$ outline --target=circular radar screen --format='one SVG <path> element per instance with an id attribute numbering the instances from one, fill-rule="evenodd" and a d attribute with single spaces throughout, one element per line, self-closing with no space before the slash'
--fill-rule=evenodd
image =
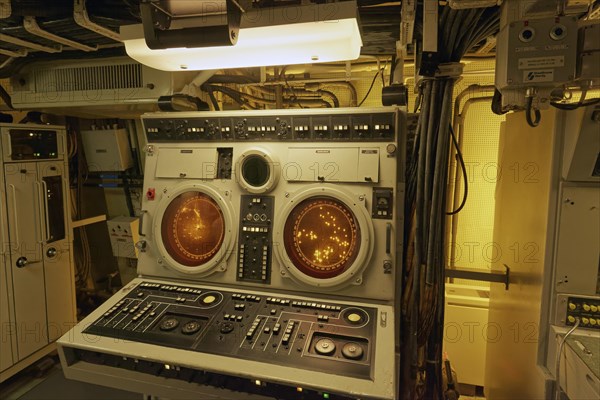
<path id="1" fill-rule="evenodd" d="M 286 222 L 284 232 L 284 244 L 287 253 L 295 267 L 303 273 L 311 277 L 324 279 L 338 276 L 344 273 L 352 264 L 356 258 L 360 241 L 360 230 L 353 214 L 345 204 L 335 198 L 327 197 L 311 197 L 299 203 L 291 212 Z"/>
<path id="2" fill-rule="evenodd" d="M 222 210 L 210 196 L 200 192 L 189 191 L 181 194 L 174 198 L 167 207 L 163 215 L 161 228 L 162 240 L 167 252 L 176 262 L 189 267 L 197 267 L 209 261 L 216 255 L 223 243 L 225 231 L 225 224 Z"/>

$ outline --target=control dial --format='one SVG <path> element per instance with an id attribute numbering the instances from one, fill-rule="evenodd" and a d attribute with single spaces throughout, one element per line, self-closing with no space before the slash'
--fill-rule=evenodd
<path id="1" fill-rule="evenodd" d="M 195 333 L 199 331 L 201 327 L 201 324 L 197 321 L 188 321 L 182 328 L 182 333 L 190 335 Z"/>
<path id="2" fill-rule="evenodd" d="M 358 343 L 350 342 L 349 342 L 342 347 L 342 355 L 346 358 L 350 359 L 355 360 L 361 359 L 364 353 L 363 349 L 362 348 Z"/>
<path id="3" fill-rule="evenodd" d="M 171 331 L 175 329 L 179 324 L 178 320 L 174 318 L 167 318 L 161 322 L 159 328 L 163 331 Z"/>
<path id="4" fill-rule="evenodd" d="M 325 355 L 330 355 L 334 353 L 336 348 L 335 344 L 332 340 L 325 338 L 318 340 L 315 345 L 315 350 L 318 354 Z"/>

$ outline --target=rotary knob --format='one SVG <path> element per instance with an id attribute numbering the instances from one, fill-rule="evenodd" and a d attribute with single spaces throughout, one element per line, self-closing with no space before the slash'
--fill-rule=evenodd
<path id="1" fill-rule="evenodd" d="M 220 327 L 220 332 L 224 334 L 226 334 L 231 333 L 234 329 L 234 324 L 233 324 L 230 322 L 223 322 Z"/>
<path id="2" fill-rule="evenodd" d="M 201 326 L 201 324 L 197 321 L 188 321 L 182 328 L 182 333 L 189 335 L 193 334 L 199 331 Z"/>
<path id="3" fill-rule="evenodd" d="M 363 349 L 362 348 L 358 343 L 350 342 L 346 344 L 345 344 L 342 349 L 342 355 L 346 358 L 350 359 L 355 360 L 361 359 L 364 353 Z"/>
<path id="4" fill-rule="evenodd" d="M 330 355 L 334 353 L 336 348 L 335 343 L 331 340 L 327 338 L 323 338 L 323 339 L 318 340 L 315 345 L 315 350 L 318 354 L 325 355 Z"/>
<path id="5" fill-rule="evenodd" d="M 159 326 L 160 330 L 165 331 L 171 331 L 175 329 L 179 324 L 178 320 L 174 318 L 168 318 L 164 320 L 163 320 Z"/>

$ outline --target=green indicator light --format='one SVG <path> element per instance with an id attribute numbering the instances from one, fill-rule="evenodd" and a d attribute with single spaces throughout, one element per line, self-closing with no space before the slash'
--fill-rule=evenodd
<path id="1" fill-rule="evenodd" d="M 325 399 L 329 399 L 330 397 L 328 393 L 323 393 L 323 398 Z"/>

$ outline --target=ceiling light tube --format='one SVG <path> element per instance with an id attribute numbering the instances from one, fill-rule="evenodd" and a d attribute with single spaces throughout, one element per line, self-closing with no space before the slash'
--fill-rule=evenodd
<path id="1" fill-rule="evenodd" d="M 121 26 L 121 36 L 129 56 L 139 62 L 153 68 L 166 71 L 199 70 L 298 64 L 352 60 L 359 57 L 362 44 L 357 18 L 356 1 L 341 2 L 315 5 L 253 10 L 244 14 L 237 44 L 232 46 L 187 48 L 183 47 L 155 50 L 148 48 L 144 39 L 142 24 Z"/>

